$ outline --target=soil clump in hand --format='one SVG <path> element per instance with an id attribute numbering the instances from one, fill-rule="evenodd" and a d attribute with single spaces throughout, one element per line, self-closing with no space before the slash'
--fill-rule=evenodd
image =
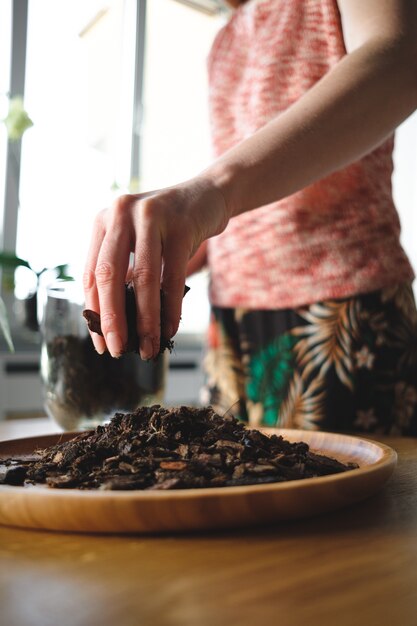
<path id="1" fill-rule="evenodd" d="M 125 309 L 128 331 L 128 337 L 124 352 L 134 352 L 139 353 L 139 337 L 137 331 L 137 312 L 134 288 L 132 283 L 125 283 Z M 92 310 L 84 309 L 83 315 L 87 322 L 88 327 L 90 331 L 103 336 L 101 325 L 100 315 Z M 164 337 L 161 332 L 159 354 L 161 354 L 166 350 L 172 352 L 174 345 L 173 339 Z M 161 314 L 161 328 L 164 315 L 164 299 L 162 290 L 160 290 Z M 184 297 L 189 290 L 189 287 L 185 285 Z"/>

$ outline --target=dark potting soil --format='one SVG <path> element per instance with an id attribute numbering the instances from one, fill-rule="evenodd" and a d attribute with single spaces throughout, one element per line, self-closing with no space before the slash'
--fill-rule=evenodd
<path id="1" fill-rule="evenodd" d="M 312 451 L 305 442 L 291 443 L 276 435 L 269 436 L 257 430 L 247 429 L 243 423 L 230 416 L 220 417 L 211 407 L 199 408 L 184 406 L 170 409 L 155 405 L 126 414 L 117 413 L 109 424 L 81 434 L 68 441 L 37 451 L 30 457 L 10 459 L 6 462 L 6 471 L 0 482 L 15 485 L 43 483 L 54 488 L 102 489 L 107 490 L 160 490 L 223 487 L 289 481 L 339 473 L 358 468 L 356 464 L 345 464 Z"/>
<path id="2" fill-rule="evenodd" d="M 136 325 L 137 323 L 135 292 L 132 283 L 125 283 L 125 309 L 128 331 L 128 337 L 127 342 L 124 352 L 139 352 L 139 338 Z M 103 336 L 101 325 L 100 315 L 92 310 L 87 309 L 83 311 L 83 315 L 91 332 L 93 332 Z M 161 354 L 166 350 L 172 351 L 175 342 L 170 338 L 165 338 L 161 333 L 160 340 L 160 345 L 159 354 Z M 164 299 L 162 290 L 160 290 L 160 296 L 161 308 L 160 306 L 161 328 L 164 314 Z M 184 292 L 184 297 L 190 288 L 185 285 Z"/>
<path id="3" fill-rule="evenodd" d="M 65 427 L 67 418 L 75 419 L 80 416 L 87 418 L 103 415 L 113 415 L 115 410 L 131 411 L 145 402 L 146 398 L 161 392 L 163 385 L 163 361 L 157 360 L 152 364 L 143 362 L 134 354 L 125 354 L 121 359 L 114 359 L 106 352 L 100 356 L 95 350 L 90 336 L 82 337 L 71 335 L 55 336 L 47 345 L 48 363 L 48 374 L 46 384 L 46 404 L 59 423 Z"/>

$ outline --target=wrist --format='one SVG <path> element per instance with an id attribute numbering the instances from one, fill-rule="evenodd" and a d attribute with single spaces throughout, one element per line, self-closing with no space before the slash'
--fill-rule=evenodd
<path id="1" fill-rule="evenodd" d="M 236 173 L 233 167 L 220 161 L 213 164 L 208 168 L 202 172 L 201 177 L 217 190 L 217 191 L 221 196 L 223 201 L 225 214 L 227 221 L 239 213 L 234 192 Z"/>

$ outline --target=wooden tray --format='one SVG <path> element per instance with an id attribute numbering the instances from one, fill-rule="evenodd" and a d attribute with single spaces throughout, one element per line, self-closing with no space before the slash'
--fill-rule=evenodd
<path id="1" fill-rule="evenodd" d="M 356 437 L 326 433 L 295 430 L 263 429 L 263 432 L 280 434 L 289 441 L 305 441 L 314 450 L 342 461 L 356 462 L 361 467 L 346 473 L 281 483 L 235 487 L 148 492 L 144 491 L 92 491 L 51 489 L 43 486 L 27 487 L 0 486 L 0 524 L 27 528 L 96 533 L 145 533 L 240 527 L 263 524 L 321 514 L 358 502 L 377 492 L 391 475 L 397 460 L 397 453 L 386 445 Z M 72 437 L 75 433 L 62 435 L 52 435 L 0 442 L 0 460 L 11 456 L 31 453 L 37 448 L 43 448 Z"/>

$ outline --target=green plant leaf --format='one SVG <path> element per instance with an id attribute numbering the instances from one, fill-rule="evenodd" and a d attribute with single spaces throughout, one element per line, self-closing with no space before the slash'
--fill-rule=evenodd
<path id="1" fill-rule="evenodd" d="M 22 266 L 27 268 L 32 269 L 29 262 L 17 256 L 11 252 L 6 252 L 2 251 L 4 252 L 0 252 L 0 266 L 13 269 Z"/>
<path id="2" fill-rule="evenodd" d="M 62 280 L 66 280 L 70 281 L 74 278 L 67 273 L 68 268 L 68 264 L 63 264 L 55 267 L 54 269 L 57 273 L 57 278 Z"/>
<path id="3" fill-rule="evenodd" d="M 31 127 L 33 123 L 26 111 L 24 110 L 23 100 L 19 95 L 10 99 L 9 104 L 9 111 L 7 116 L 4 120 L 7 129 L 9 140 L 14 141 L 21 139 L 26 130 Z"/>
<path id="4" fill-rule="evenodd" d="M 0 329 L 2 332 L 10 351 L 14 353 L 14 347 L 9 326 L 6 307 L 2 298 L 0 296 Z"/>

